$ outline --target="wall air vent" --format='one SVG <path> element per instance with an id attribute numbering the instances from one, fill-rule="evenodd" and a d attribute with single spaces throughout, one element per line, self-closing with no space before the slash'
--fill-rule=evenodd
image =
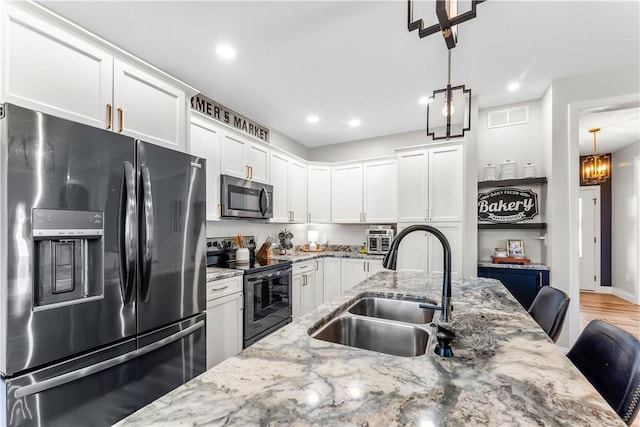
<path id="1" fill-rule="evenodd" d="M 503 110 L 492 111 L 488 113 L 488 128 L 494 128 L 529 123 L 529 106 L 528 106 L 517 107 L 509 109 Z"/>

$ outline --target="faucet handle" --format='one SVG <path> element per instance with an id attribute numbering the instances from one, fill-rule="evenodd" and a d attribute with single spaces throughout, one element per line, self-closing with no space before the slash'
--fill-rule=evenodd
<path id="1" fill-rule="evenodd" d="M 425 309 L 438 310 L 443 310 L 443 307 L 430 304 L 419 304 L 419 308 Z"/>

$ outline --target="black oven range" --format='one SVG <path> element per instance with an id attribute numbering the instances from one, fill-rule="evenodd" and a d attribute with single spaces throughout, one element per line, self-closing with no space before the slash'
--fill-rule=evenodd
<path id="1" fill-rule="evenodd" d="M 222 268 L 240 269 L 244 271 L 243 281 L 244 307 L 243 332 L 243 348 L 247 347 L 278 329 L 291 322 L 292 310 L 291 304 L 292 270 L 292 261 L 259 258 L 255 257 L 256 244 L 253 236 L 244 236 L 244 247 L 248 248 L 250 253 L 249 261 L 244 263 L 236 262 L 236 253 L 237 247 L 233 241 L 233 237 L 216 237 L 207 239 L 207 265 Z"/>

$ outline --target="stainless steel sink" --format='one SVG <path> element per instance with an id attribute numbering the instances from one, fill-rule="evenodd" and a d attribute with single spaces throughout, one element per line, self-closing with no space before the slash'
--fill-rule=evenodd
<path id="1" fill-rule="evenodd" d="M 345 316 L 334 319 L 313 335 L 314 338 L 334 343 L 398 356 L 411 357 L 424 355 L 429 341 L 429 334 L 426 330 L 410 325 L 389 322 L 373 319 Z"/>
<path id="2" fill-rule="evenodd" d="M 432 322 L 434 314 L 434 310 L 420 308 L 418 302 L 382 298 L 366 297 L 361 299 L 348 309 L 348 313 L 359 315 L 417 324 L 427 324 Z"/>

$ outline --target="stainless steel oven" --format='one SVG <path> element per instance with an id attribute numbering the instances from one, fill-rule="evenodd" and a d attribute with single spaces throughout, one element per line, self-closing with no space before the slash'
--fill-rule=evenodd
<path id="1" fill-rule="evenodd" d="M 258 340 L 285 325 L 291 322 L 292 310 L 291 302 L 292 282 L 292 267 L 289 263 L 284 265 L 277 265 L 272 268 L 252 273 L 247 271 L 244 276 L 244 289 L 245 293 L 244 302 L 244 334 L 243 347 L 246 348 Z"/>
<path id="2" fill-rule="evenodd" d="M 273 186 L 226 175 L 221 175 L 221 216 L 228 218 L 250 218 L 267 219 L 273 217 Z"/>

